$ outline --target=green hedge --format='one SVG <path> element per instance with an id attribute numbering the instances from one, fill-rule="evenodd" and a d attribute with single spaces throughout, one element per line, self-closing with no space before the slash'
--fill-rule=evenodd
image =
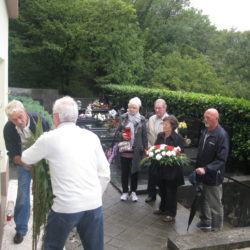
<path id="1" fill-rule="evenodd" d="M 168 105 L 168 110 L 178 117 L 189 117 L 199 119 L 202 121 L 204 111 L 209 108 L 216 108 L 220 114 L 220 123 L 224 126 L 230 129 L 232 134 L 231 138 L 232 146 L 232 156 L 240 160 L 250 161 L 250 102 L 243 99 L 229 98 L 217 95 L 213 96 L 204 94 L 190 93 L 178 91 L 171 91 L 164 89 L 158 89 L 144 88 L 139 86 L 121 85 L 103 85 L 101 88 L 105 95 L 109 95 L 109 98 L 114 106 L 118 108 L 123 107 L 127 107 L 128 100 L 137 95 L 142 101 L 143 108 L 153 107 L 155 100 L 159 98 L 165 99 Z"/>
<path id="2" fill-rule="evenodd" d="M 39 102 L 40 101 L 36 101 L 31 98 L 27 97 L 13 96 L 9 96 L 9 101 L 12 101 L 13 99 L 18 100 L 22 102 L 26 110 L 26 111 L 31 112 L 35 112 L 46 118 L 52 128 L 52 118 L 51 116 L 44 108 Z"/>

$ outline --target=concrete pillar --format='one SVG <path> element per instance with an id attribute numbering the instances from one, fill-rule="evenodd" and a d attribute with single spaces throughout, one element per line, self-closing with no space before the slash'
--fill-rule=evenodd
<path id="1" fill-rule="evenodd" d="M 0 241 L 0 249 L 1 249 L 4 221 L 5 217 L 6 201 L 7 196 L 8 174 L 8 158 L 6 155 L 6 151 L 3 136 L 3 128 L 7 120 L 4 110 L 4 108 L 8 101 L 8 39 L 9 17 L 6 4 L 6 1 L 0 0 L 0 39 L 1 43 L 0 48 L 0 183 Z"/>

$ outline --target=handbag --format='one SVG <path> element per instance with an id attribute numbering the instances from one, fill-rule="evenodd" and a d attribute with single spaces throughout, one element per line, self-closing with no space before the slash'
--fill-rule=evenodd
<path id="1" fill-rule="evenodd" d="M 123 141 L 118 143 L 119 152 L 132 151 L 132 147 L 129 141 Z"/>

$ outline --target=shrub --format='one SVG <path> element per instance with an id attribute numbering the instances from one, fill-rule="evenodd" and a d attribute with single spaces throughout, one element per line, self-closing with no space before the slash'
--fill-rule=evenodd
<path id="1" fill-rule="evenodd" d="M 198 119 L 202 122 L 204 111 L 209 108 L 216 108 L 220 114 L 220 124 L 228 130 L 231 137 L 232 156 L 240 160 L 250 161 L 250 155 L 250 102 L 243 99 L 230 98 L 217 95 L 210 95 L 184 92 L 180 91 L 171 91 L 164 89 L 160 89 L 144 88 L 139 86 L 123 85 L 112 85 L 110 84 L 101 86 L 102 89 L 105 95 L 109 93 L 109 98 L 112 104 L 117 108 L 126 107 L 129 99 L 137 95 L 142 101 L 144 113 L 150 108 L 152 110 L 155 100 L 161 98 L 165 99 L 167 103 L 169 111 L 179 117 L 189 117 Z"/>

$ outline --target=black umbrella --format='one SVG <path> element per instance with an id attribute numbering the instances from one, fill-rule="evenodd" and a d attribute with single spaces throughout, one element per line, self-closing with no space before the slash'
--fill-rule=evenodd
<path id="1" fill-rule="evenodd" d="M 203 186 L 202 183 L 196 183 L 195 188 L 196 194 L 191 206 L 189 218 L 188 223 L 187 232 L 189 228 L 189 227 L 191 224 L 197 210 L 201 199 L 203 190 Z"/>

